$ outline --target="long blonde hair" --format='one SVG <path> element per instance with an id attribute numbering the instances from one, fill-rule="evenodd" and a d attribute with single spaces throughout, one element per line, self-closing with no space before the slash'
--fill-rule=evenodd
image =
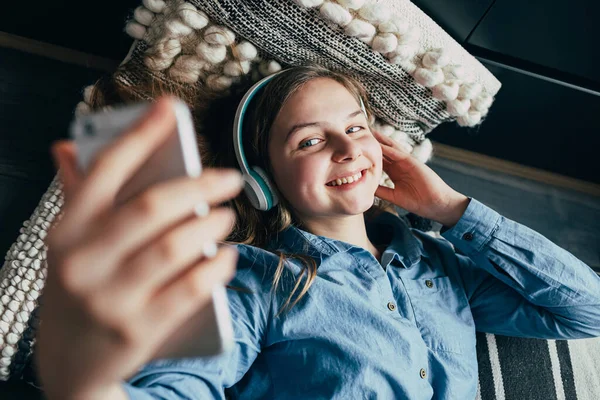
<path id="1" fill-rule="evenodd" d="M 158 80 L 152 80 L 133 86 L 125 86 L 116 79 L 105 77 L 96 83 L 94 91 L 92 109 L 110 105 L 152 99 L 166 93 L 175 94 L 188 104 L 192 112 L 198 134 L 199 150 L 204 166 L 239 168 L 233 150 L 232 121 L 238 104 L 251 82 L 242 82 L 226 96 L 219 95 L 199 86 L 190 87 Z M 267 211 L 256 210 L 244 194 L 228 202 L 237 214 L 236 224 L 226 242 L 245 244 L 269 250 L 279 256 L 279 262 L 273 275 L 272 294 L 278 290 L 289 291 L 282 287 L 284 274 L 290 274 L 293 284 L 285 302 L 279 310 L 277 316 L 292 309 L 306 294 L 316 278 L 318 266 L 314 258 L 304 253 L 288 253 L 267 247 L 281 233 L 292 226 L 302 228 L 302 221 L 298 219 L 288 201 L 280 194 L 278 205 Z M 262 167 L 271 178 L 274 174 L 269 159 L 268 146 L 272 124 L 286 101 L 307 82 L 319 78 L 332 79 L 341 84 L 355 97 L 358 103 L 363 102 L 371 122 L 373 121 L 364 88 L 358 81 L 348 76 L 319 67 L 308 66 L 290 68 L 272 79 L 256 97 L 254 103 L 248 110 L 244 124 L 243 141 L 244 152 L 249 165 Z M 380 202 L 369 209 L 365 214 L 367 220 L 384 211 L 396 213 L 390 203 Z M 292 258 L 299 260 L 303 266 L 299 276 L 294 276 L 290 269 L 286 269 L 287 260 Z M 231 290 L 249 291 L 245 288 L 228 286 Z"/>

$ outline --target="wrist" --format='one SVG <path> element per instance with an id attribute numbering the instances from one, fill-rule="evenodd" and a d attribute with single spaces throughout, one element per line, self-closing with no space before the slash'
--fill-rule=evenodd
<path id="1" fill-rule="evenodd" d="M 435 221 L 443 225 L 447 230 L 455 226 L 464 214 L 470 202 L 470 198 L 462 194 L 457 192 L 447 203 L 445 207 L 442 211 L 437 214 L 438 216 Z"/>

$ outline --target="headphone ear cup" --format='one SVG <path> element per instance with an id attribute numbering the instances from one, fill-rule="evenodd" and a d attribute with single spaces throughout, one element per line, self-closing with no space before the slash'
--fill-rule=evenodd
<path id="1" fill-rule="evenodd" d="M 268 205 L 268 200 L 265 196 L 264 191 L 261 185 L 257 179 L 263 179 L 251 170 L 249 175 L 244 175 L 245 183 L 244 191 L 247 197 L 251 204 L 254 208 L 259 210 L 263 210 L 267 209 Z"/>
<path id="2" fill-rule="evenodd" d="M 264 191 L 266 197 L 270 196 L 270 200 L 271 206 L 266 209 L 269 209 L 277 205 L 279 201 L 278 196 L 276 190 L 274 186 L 271 182 L 266 173 L 262 168 L 256 166 L 251 169 L 258 174 L 262 180 L 266 189 Z"/>

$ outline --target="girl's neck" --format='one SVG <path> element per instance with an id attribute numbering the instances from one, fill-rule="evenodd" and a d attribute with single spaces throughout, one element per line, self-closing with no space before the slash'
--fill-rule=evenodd
<path id="1" fill-rule="evenodd" d="M 313 234 L 326 237 L 332 239 L 339 240 L 365 249 L 375 256 L 379 262 L 382 253 L 375 247 L 368 237 L 364 217 L 362 213 L 357 215 L 340 217 L 316 218 L 303 221 L 304 229 Z"/>

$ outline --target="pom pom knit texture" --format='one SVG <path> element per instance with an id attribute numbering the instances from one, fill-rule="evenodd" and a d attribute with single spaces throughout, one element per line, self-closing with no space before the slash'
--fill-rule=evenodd
<path id="1" fill-rule="evenodd" d="M 255 67 L 263 74 L 269 73 L 263 64 L 274 61 L 287 66 L 317 64 L 352 75 L 364 84 L 369 94 L 369 99 L 377 119 L 407 134 L 409 145 L 417 146 L 426 140 L 425 135 L 441 122 L 453 120 L 464 126 L 473 126 L 481 121 L 500 86 L 499 82 L 473 57 L 409 1 L 319 0 L 289 0 L 253 1 L 231 0 L 211 1 L 207 0 L 175 1 L 145 0 L 143 10 L 137 9 L 127 31 L 140 41 L 135 43 L 129 63 L 120 73 L 120 79 L 132 85 L 144 74 L 151 74 L 155 79 L 176 80 L 184 83 L 204 85 L 216 90 L 226 90 L 240 75 L 248 73 Z M 197 62 L 177 63 L 177 57 L 197 57 Z M 480 90 L 462 90 L 463 86 L 477 84 Z M 140 37 L 139 26 L 144 26 L 145 32 Z"/>
<path id="2" fill-rule="evenodd" d="M 130 51 L 116 73 L 116 79 L 133 88 L 149 78 L 161 81 L 175 81 L 185 85 L 204 85 L 216 91 L 225 91 L 243 75 L 250 74 L 256 79 L 277 72 L 284 66 L 316 64 L 354 76 L 365 85 L 376 120 L 373 126 L 425 163 L 431 156 L 432 145 L 425 135 L 442 122 L 456 120 L 461 126 L 475 126 L 486 115 L 501 84 L 481 64 L 408 0 L 338 0 L 334 1 L 316 0 L 143 0 L 125 27 L 125 32 L 135 39 Z M 46 248 L 44 241 L 51 223 L 60 213 L 63 202 L 61 185 L 57 175 L 29 220 L 25 221 L 16 242 L 10 248 L 0 275 L 0 380 L 21 375 L 34 345 L 35 330 L 39 323 L 37 312 L 46 276 Z M 74 112 L 79 115 L 90 112 L 90 95 L 92 87 L 87 87 Z M 384 174 L 381 184 L 393 186 L 388 177 Z"/>
<path id="3" fill-rule="evenodd" d="M 44 287 L 47 271 L 46 253 L 47 247 L 44 242 L 49 229 L 55 218 L 59 215 L 64 202 L 62 187 L 57 174 L 29 220 L 25 221 L 16 242 L 11 246 L 5 257 L 5 261 L 0 274 L 0 380 L 6 380 L 10 377 L 20 377 L 32 352 L 35 341 L 35 331 L 39 325 L 38 306 L 41 301 L 40 295 Z"/>

